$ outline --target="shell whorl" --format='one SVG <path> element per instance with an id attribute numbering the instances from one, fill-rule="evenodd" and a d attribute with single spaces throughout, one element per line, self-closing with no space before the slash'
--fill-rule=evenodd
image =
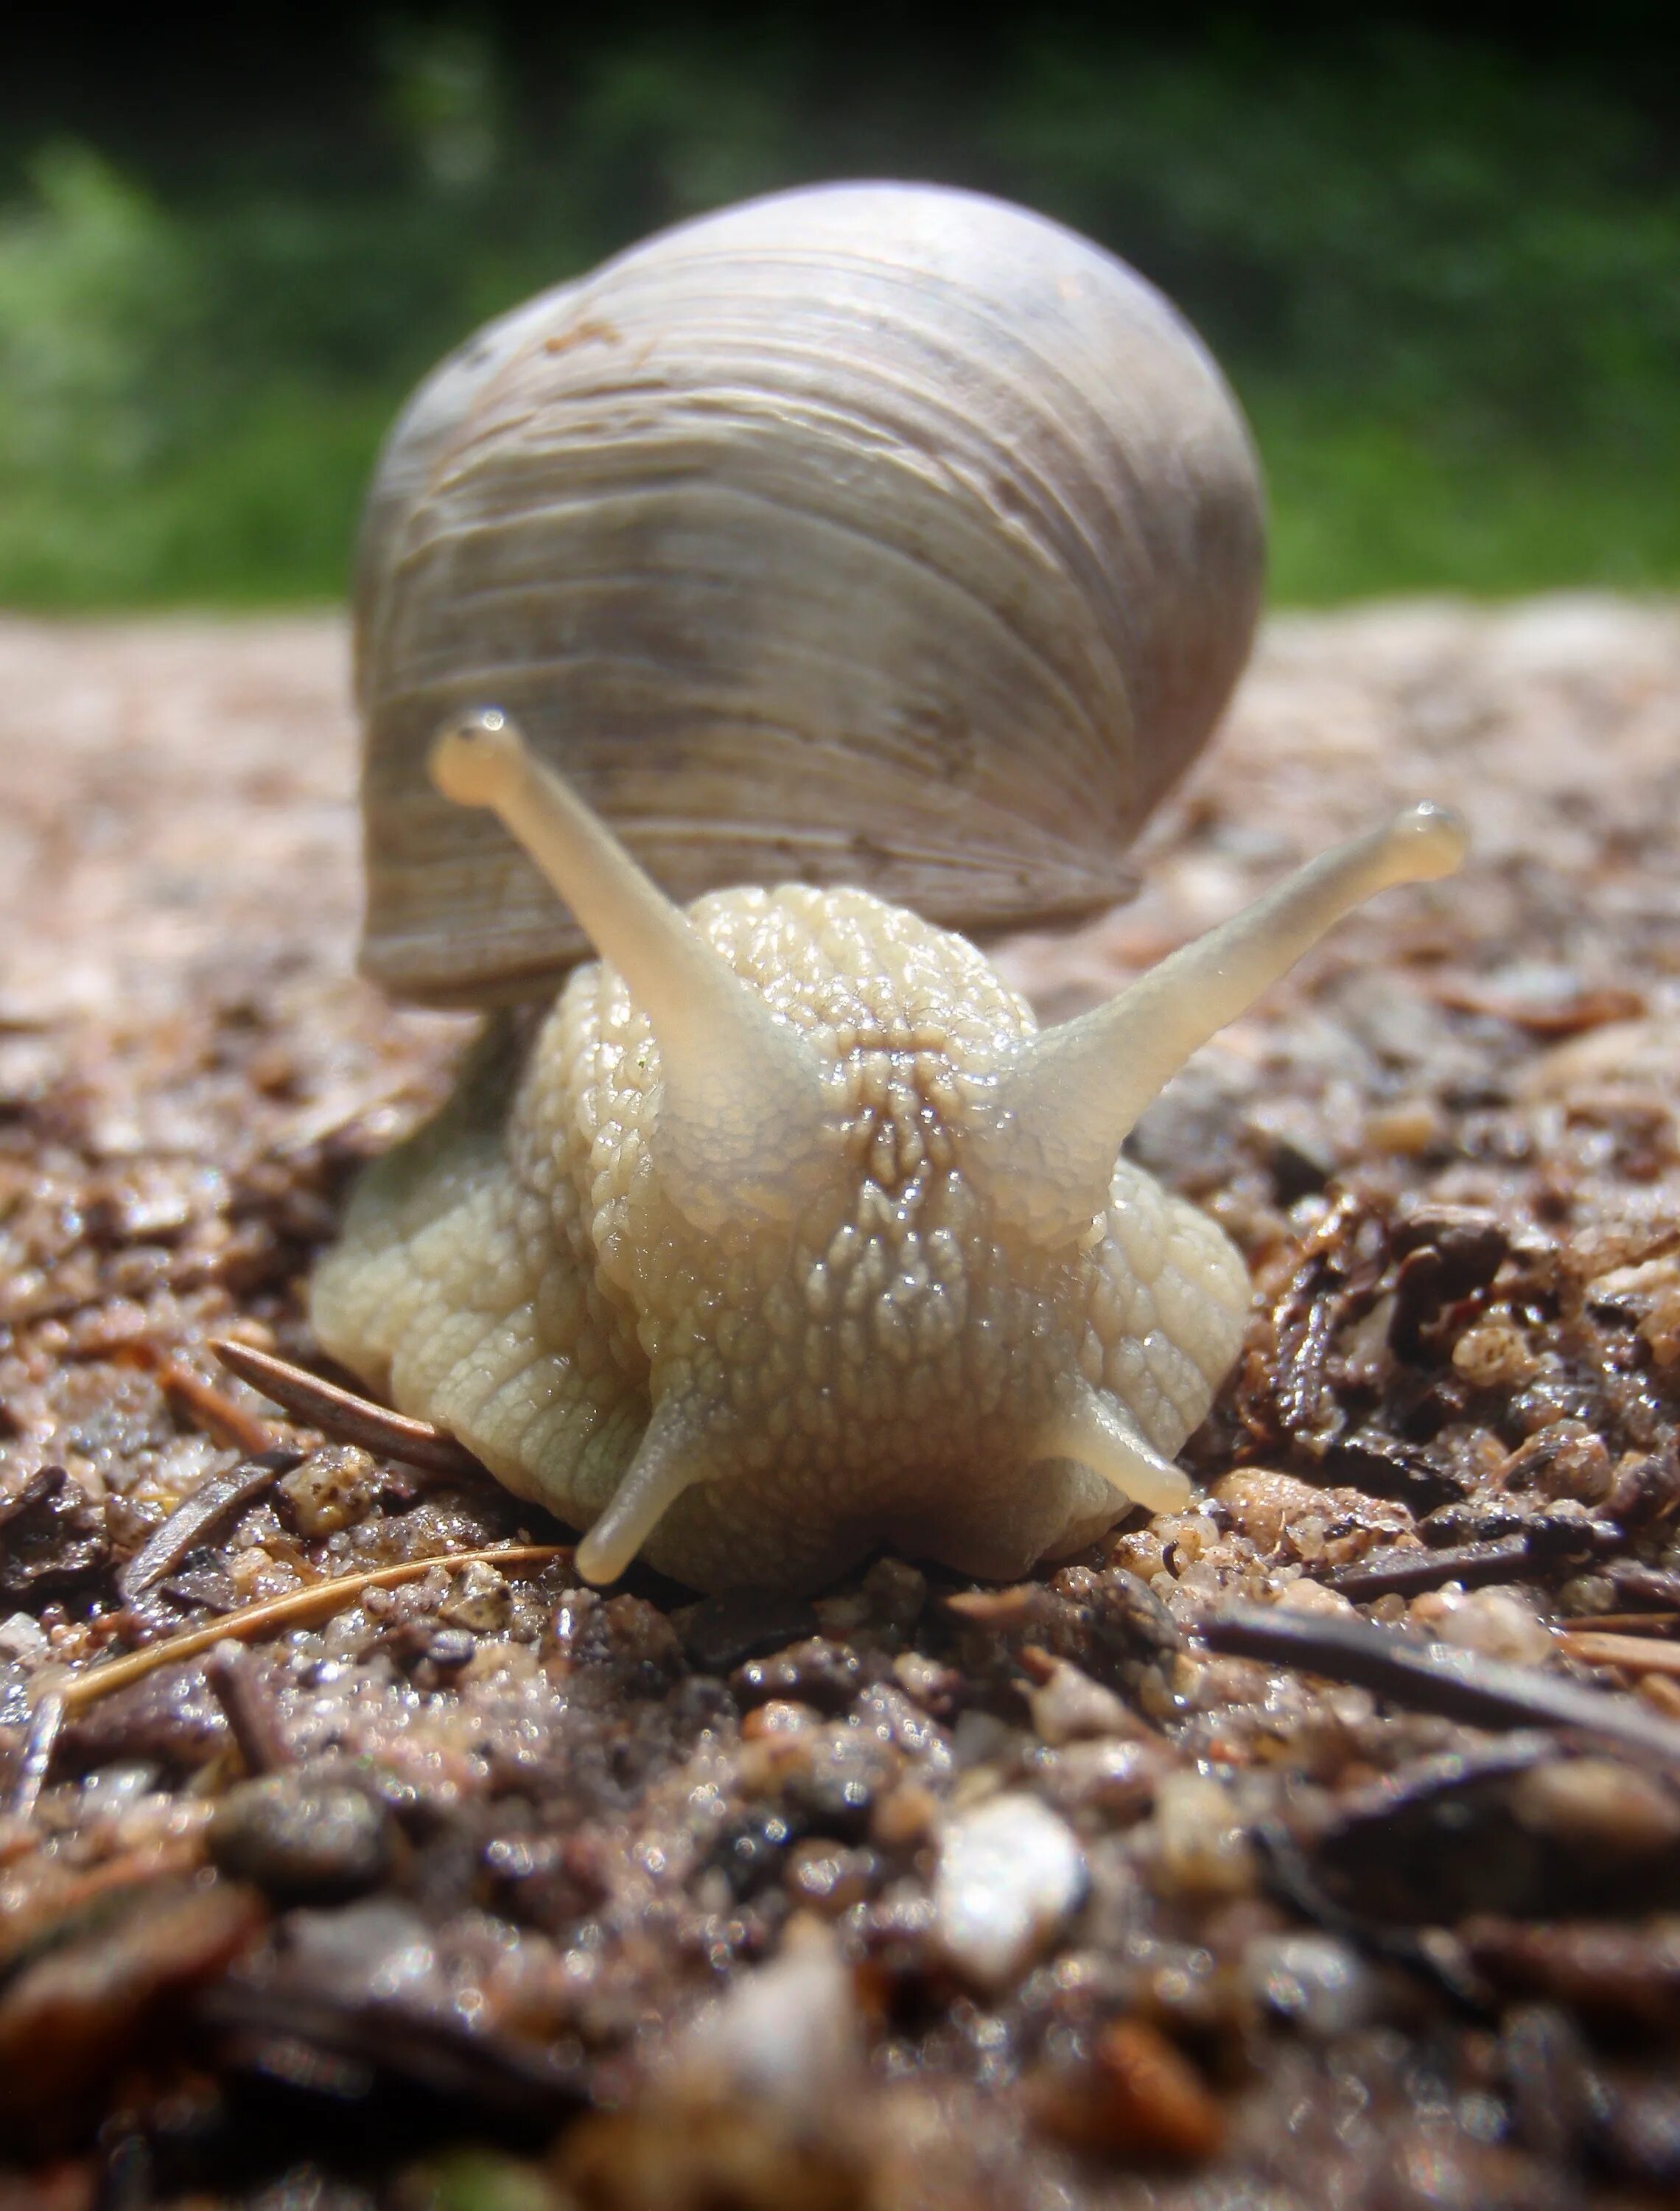
<path id="1" fill-rule="evenodd" d="M 1091 912 L 1128 887 L 1123 856 L 1145 814 L 1202 745 L 1245 661 L 1260 597 L 1262 504 L 1247 433 L 1214 364 L 1173 309 L 1126 265 L 1061 226 L 1002 203 L 940 187 L 853 184 L 783 193 L 684 224 L 490 324 L 421 386 L 387 441 L 364 524 L 356 614 L 370 879 L 364 966 L 401 996 L 467 1003 L 540 990 L 588 948 L 564 908 L 493 820 L 448 806 L 423 771 L 438 724 L 487 700 L 505 707 L 676 899 L 737 881 L 857 884 L 945 924 L 993 929 Z"/>

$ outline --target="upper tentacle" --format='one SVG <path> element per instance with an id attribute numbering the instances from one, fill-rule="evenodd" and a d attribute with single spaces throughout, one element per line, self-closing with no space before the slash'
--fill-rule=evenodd
<path id="1" fill-rule="evenodd" d="M 834 1170 L 837 1136 L 825 1108 L 820 1067 L 810 1048 L 721 957 L 559 778 L 531 754 L 516 725 L 498 710 L 486 709 L 445 730 L 432 749 L 432 772 L 441 791 L 462 804 L 491 807 L 565 900 L 651 1023 L 659 1051 L 662 1088 L 653 1149 L 662 1186 L 681 1213 L 704 1232 L 744 1215 L 786 1221 L 820 1190 Z"/>
<path id="2" fill-rule="evenodd" d="M 1236 916 L 1163 960 L 1104 1007 L 1029 1040 L 998 1085 L 992 1117 L 968 1139 L 964 1162 L 1002 1215 L 1036 1241 L 1050 1245 L 1079 1237 L 1105 1205 L 1121 1145 L 1142 1112 L 1194 1051 L 1240 1014 L 1354 907 L 1381 888 L 1449 875 L 1461 864 L 1468 843 L 1461 821 L 1442 807 L 1417 805 L 1319 857 Z"/>

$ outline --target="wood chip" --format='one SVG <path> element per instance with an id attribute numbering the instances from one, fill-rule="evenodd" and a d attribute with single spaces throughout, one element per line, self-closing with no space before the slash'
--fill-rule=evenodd
<path id="1" fill-rule="evenodd" d="M 302 1454 L 292 1451 L 267 1450 L 205 1482 L 175 1509 L 123 1569 L 118 1578 L 118 1589 L 126 1602 L 136 1603 L 207 1539 L 213 1530 L 263 1493 L 281 1475 L 302 1463 Z"/>

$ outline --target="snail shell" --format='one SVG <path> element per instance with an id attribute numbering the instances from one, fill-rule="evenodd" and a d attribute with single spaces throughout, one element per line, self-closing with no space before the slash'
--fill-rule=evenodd
<path id="1" fill-rule="evenodd" d="M 869 183 L 789 191 L 683 224 L 489 324 L 420 387 L 387 441 L 365 520 L 357 593 L 357 686 L 364 722 L 368 896 L 363 967 L 401 996 L 474 1004 L 539 992 L 589 948 L 565 908 L 491 816 L 448 805 L 421 771 L 439 724 L 493 698 L 677 900 L 740 882 L 861 886 L 938 922 L 977 930 L 1072 918 L 1109 904 L 1130 887 L 1123 855 L 1145 815 L 1207 738 L 1247 656 L 1260 597 L 1263 529 L 1257 469 L 1241 417 L 1211 357 L 1166 300 L 1126 265 L 1060 225 L 994 200 L 945 188 Z"/>

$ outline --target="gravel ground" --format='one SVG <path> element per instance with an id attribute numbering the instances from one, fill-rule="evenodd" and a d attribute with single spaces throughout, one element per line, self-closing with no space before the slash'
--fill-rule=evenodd
<path id="1" fill-rule="evenodd" d="M 1680 616 L 1664 608 L 1556 599 L 1491 614 L 1424 603 L 1274 622 L 1219 748 L 1149 835 L 1139 900 L 1078 936 L 1017 941 L 1001 956 L 1047 1015 L 1075 1011 L 1347 829 L 1421 795 L 1462 807 L 1477 843 L 1465 876 L 1379 901 L 1195 1062 L 1137 1131 L 1139 1154 L 1226 1223 L 1257 1278 L 1249 1350 L 1187 1457 L 1205 1496 L 1016 1590 L 979 1588 L 888 1558 L 813 1604 L 707 1603 L 647 1576 L 607 1596 L 573 1585 L 563 1531 L 472 1473 L 414 1465 L 391 1432 L 285 1415 L 217 1364 L 209 1337 L 314 1365 L 299 1287 L 356 1167 L 427 1110 L 470 1023 L 392 1010 L 353 978 L 357 833 L 342 629 L 334 621 L 0 627 L 0 739 L 13 792 L 0 840 L 0 2202 L 64 2210 L 229 2201 L 490 2211 L 1129 2205 L 1635 2207 L 1680 2189 Z"/>

